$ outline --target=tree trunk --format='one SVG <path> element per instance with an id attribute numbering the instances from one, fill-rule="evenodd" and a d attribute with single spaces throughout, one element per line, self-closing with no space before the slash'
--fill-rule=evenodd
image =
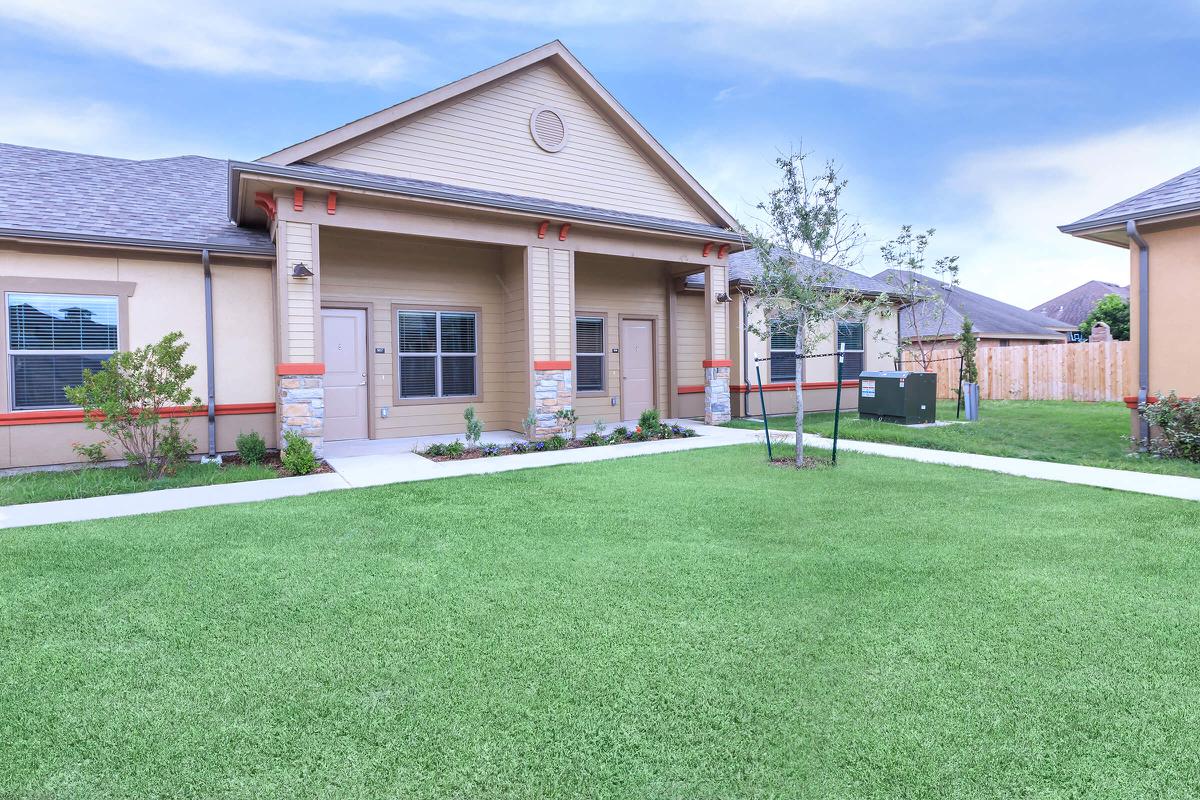
<path id="1" fill-rule="evenodd" d="M 804 326 L 802 321 L 797 330 L 795 341 L 795 353 L 796 359 L 795 378 L 796 410 L 795 421 L 796 443 L 796 464 L 797 468 L 803 467 L 804 461 L 803 426 L 804 410 L 803 391 L 802 387 L 804 370 L 803 365 L 803 336 Z"/>

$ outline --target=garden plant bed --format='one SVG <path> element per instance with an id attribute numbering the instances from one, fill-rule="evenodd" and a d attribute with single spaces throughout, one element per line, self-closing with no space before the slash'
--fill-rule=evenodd
<path id="1" fill-rule="evenodd" d="M 155 480 L 146 480 L 134 468 L 126 466 L 88 466 L 23 472 L 0 477 L 0 506 L 85 498 L 149 491 L 244 482 L 292 476 L 282 467 L 278 452 L 270 452 L 260 464 L 245 464 L 236 454 L 224 456 L 222 465 L 189 461 L 171 474 Z M 313 474 L 328 473 L 334 470 L 321 460 Z"/>
<path id="2" fill-rule="evenodd" d="M 459 441 L 446 444 L 434 444 L 415 452 L 435 462 L 467 460 L 507 455 L 518 455 L 574 449 L 608 446 L 694 437 L 698 435 L 694 429 L 676 425 L 662 425 L 659 431 L 654 433 L 644 432 L 641 427 L 630 430 L 624 427 L 615 428 L 611 434 L 591 433 L 581 438 L 573 437 L 554 436 L 542 441 L 520 441 L 505 445 L 486 443 L 471 448 Z"/>

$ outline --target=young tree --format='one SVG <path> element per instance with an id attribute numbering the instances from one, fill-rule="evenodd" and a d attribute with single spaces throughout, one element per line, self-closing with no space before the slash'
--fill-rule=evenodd
<path id="1" fill-rule="evenodd" d="M 199 407 L 201 400 L 187 385 L 197 368 L 183 362 L 183 355 L 188 346 L 179 331 L 166 334 L 159 342 L 129 351 L 115 352 L 97 372 L 84 370 L 82 384 L 64 389 L 67 399 L 84 410 L 85 423 L 89 429 L 100 428 L 123 448 L 125 457 L 149 479 L 159 478 L 185 459 L 194 447 L 194 441 L 184 436 L 178 418 L 163 418 L 168 410 L 180 407 L 191 410 Z"/>
<path id="2" fill-rule="evenodd" d="M 1102 321 L 1108 324 L 1112 338 L 1119 341 L 1128 341 L 1130 333 L 1130 306 L 1128 301 L 1115 294 L 1110 294 L 1103 297 L 1097 304 L 1085 320 L 1080 324 L 1079 328 L 1085 338 L 1090 337 L 1092 329 L 1098 322 Z"/>
<path id="3" fill-rule="evenodd" d="M 964 383 L 978 383 L 978 367 L 976 358 L 978 342 L 978 337 L 973 328 L 973 323 L 969 316 L 964 315 L 962 326 L 959 336 L 960 340 L 960 354 L 962 358 L 962 379 Z"/>
<path id="4" fill-rule="evenodd" d="M 768 340 L 774 332 L 795 336 L 796 378 L 796 466 L 804 466 L 802 366 L 804 357 L 816 353 L 816 345 L 827 338 L 835 321 L 866 321 L 874 310 L 888 309 L 888 297 L 869 297 L 837 285 L 838 270 L 854 266 L 861 259 L 862 229 L 840 206 L 847 184 L 834 161 L 827 161 L 821 170 L 810 176 L 806 170 L 806 153 L 796 152 L 775 159 L 780 172 L 780 183 L 757 208 L 766 214 L 767 230 L 745 232 L 757 257 L 757 273 L 751 276 L 754 303 L 762 321 L 748 326 L 755 335 Z"/>
<path id="5" fill-rule="evenodd" d="M 911 225 L 903 225 L 898 236 L 881 246 L 882 259 L 890 270 L 885 282 L 902 304 L 899 312 L 902 320 L 906 320 L 912 333 L 907 340 L 915 359 L 924 371 L 928 371 L 933 358 L 933 351 L 944 334 L 949 305 L 943 294 L 931 290 L 930 281 L 938 281 L 948 291 L 959 285 L 957 256 L 946 256 L 938 259 L 931 265 L 926 262 L 926 251 L 936 229 L 914 233 Z"/>

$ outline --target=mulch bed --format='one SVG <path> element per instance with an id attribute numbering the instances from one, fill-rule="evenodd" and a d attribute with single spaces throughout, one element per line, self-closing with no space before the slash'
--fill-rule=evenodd
<path id="1" fill-rule="evenodd" d="M 278 451 L 270 451 L 259 464 L 275 471 L 278 477 L 295 477 L 284 468 Z M 222 465 L 239 465 L 244 463 L 237 453 L 223 455 Z M 333 468 L 325 461 L 318 459 L 317 468 L 309 474 L 324 474 L 334 472 Z"/>
<path id="2" fill-rule="evenodd" d="M 417 450 L 417 454 L 435 462 L 458 461 L 507 455 L 516 455 L 551 452 L 555 451 L 548 447 L 538 450 L 531 444 L 525 451 L 514 451 L 511 446 L 502 447 L 492 455 L 484 455 L 482 448 L 468 449 L 460 456 L 441 455 L 433 456 Z M 631 438 L 616 442 L 607 442 L 597 445 L 590 445 L 584 444 L 583 439 L 571 439 L 563 446 L 556 449 L 563 450 L 616 446 L 641 442 L 664 441 L 673 439 L 696 438 L 694 433 L 693 436 L 675 435 L 668 437 L 651 437 L 644 439 L 637 439 Z"/>

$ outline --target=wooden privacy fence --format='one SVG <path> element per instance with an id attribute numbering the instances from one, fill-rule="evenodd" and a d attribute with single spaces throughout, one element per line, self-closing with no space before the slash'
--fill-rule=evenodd
<path id="1" fill-rule="evenodd" d="M 1135 357 L 1129 341 L 1098 342 L 1006 347 L 980 347 L 977 352 L 981 399 L 1073 400 L 1078 401 L 1119 401 L 1131 394 L 1135 381 Z M 930 363 L 930 369 L 938 374 L 938 398 L 954 400 L 959 376 L 958 348 L 933 350 L 933 359 L 945 359 Z M 904 358 L 904 369 L 921 369 L 910 352 Z"/>

